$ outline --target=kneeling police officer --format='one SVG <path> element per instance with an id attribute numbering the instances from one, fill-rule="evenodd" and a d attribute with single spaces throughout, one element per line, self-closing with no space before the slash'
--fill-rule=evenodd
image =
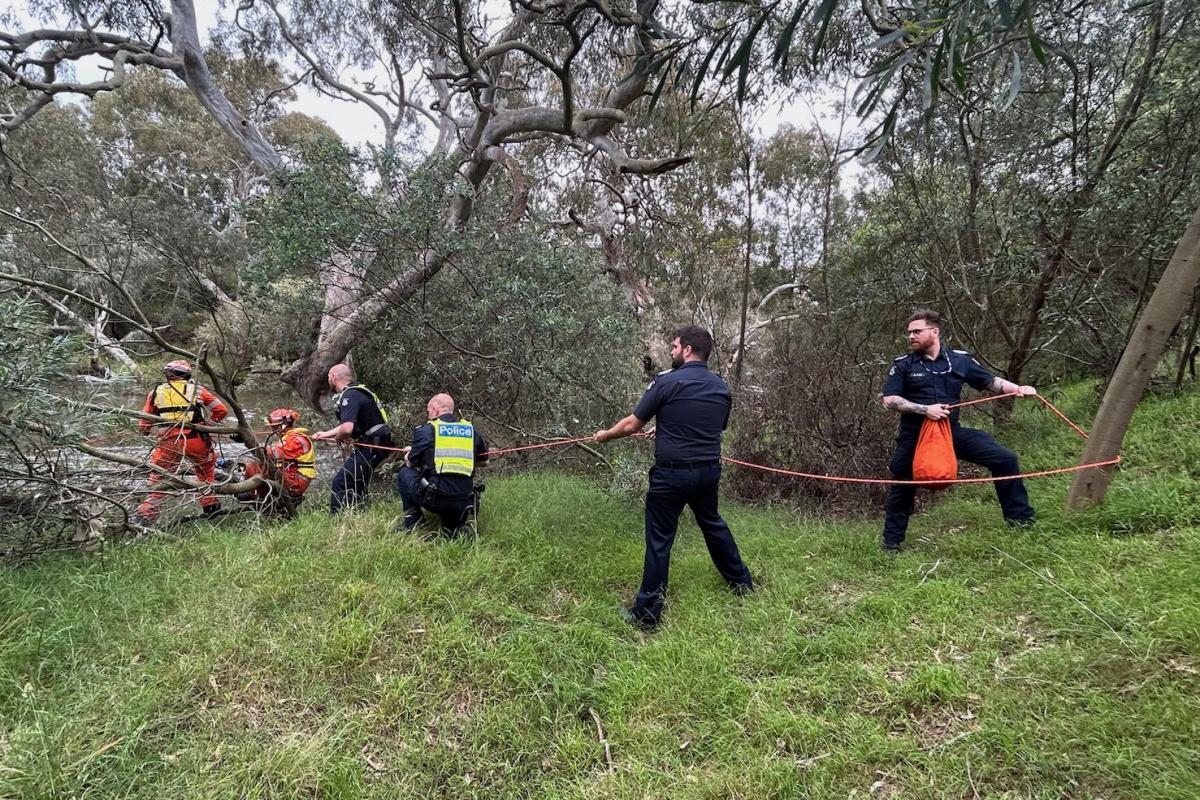
<path id="1" fill-rule="evenodd" d="M 427 404 L 429 421 L 414 429 L 412 444 L 405 457 L 406 466 L 397 473 L 396 485 L 404 508 L 404 530 L 410 531 L 423 521 L 425 510 L 441 517 L 443 534 L 453 539 L 464 533 L 475 504 L 475 487 L 473 479 L 476 467 L 487 462 L 487 445 L 473 424 L 456 413 L 454 400 L 449 394 L 441 393 L 432 397 Z"/>

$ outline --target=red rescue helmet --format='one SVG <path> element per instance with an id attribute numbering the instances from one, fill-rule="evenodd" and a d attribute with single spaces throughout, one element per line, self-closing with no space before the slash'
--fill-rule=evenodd
<path id="1" fill-rule="evenodd" d="M 267 423 L 271 426 L 292 426 L 299 418 L 299 413 L 293 409 L 285 408 L 278 408 L 269 413 L 267 417 Z"/>
<path id="2" fill-rule="evenodd" d="M 192 376 L 192 367 L 188 361 L 182 359 L 178 359 L 167 363 L 163 367 L 162 371 L 168 375 L 176 375 L 189 378 Z"/>

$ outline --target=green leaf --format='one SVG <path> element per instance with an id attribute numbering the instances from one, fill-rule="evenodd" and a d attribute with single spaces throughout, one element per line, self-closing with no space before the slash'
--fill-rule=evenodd
<path id="1" fill-rule="evenodd" d="M 1005 98 L 1000 107 L 1002 111 L 1008 109 L 1016 99 L 1020 90 L 1022 79 L 1022 70 L 1019 55 L 1014 49 L 1012 56 L 1012 67 L 1010 75 L 1008 91 Z"/>
<path id="2" fill-rule="evenodd" d="M 861 118 L 867 116 L 876 106 L 880 97 L 887 87 L 888 79 L 892 73 L 888 71 L 884 73 L 873 73 L 864 78 L 854 93 L 854 98 L 857 102 L 858 95 L 865 89 L 870 86 L 865 98 L 856 108 L 855 113 Z"/>
<path id="3" fill-rule="evenodd" d="M 811 59 L 812 63 L 816 64 L 819 59 L 819 54 L 823 46 L 829 25 L 837 5 L 838 0 L 824 0 L 814 13 L 814 20 L 819 22 L 820 27 L 814 40 Z"/>
<path id="4" fill-rule="evenodd" d="M 648 110 L 653 112 L 660 98 L 666 84 L 667 80 L 672 74 L 672 70 L 665 70 L 662 74 L 651 96 L 648 106 Z"/>
<path id="5" fill-rule="evenodd" d="M 776 1 L 761 11 L 759 16 L 740 44 L 734 55 L 725 66 L 724 75 L 728 77 L 736 65 L 738 69 L 738 84 L 736 97 L 739 102 L 744 100 L 745 96 L 753 49 L 756 39 L 765 24 L 771 17 L 771 13 L 780 0 Z"/>
<path id="6" fill-rule="evenodd" d="M 1007 30 L 1011 30 L 1014 26 L 1015 20 L 1012 8 L 1009 0 L 998 0 L 997 4 L 1003 26 Z"/>
<path id="7" fill-rule="evenodd" d="M 726 78 L 733 72 L 734 68 L 739 68 L 739 100 L 743 95 L 744 87 L 749 68 L 750 58 L 756 38 L 764 25 L 770 17 L 772 11 L 780 0 L 776 1 L 761 11 L 757 19 L 742 40 L 734 55 L 724 67 L 724 74 Z"/>
<path id="8" fill-rule="evenodd" d="M 860 117 L 868 116 L 877 105 L 883 93 L 891 83 L 893 75 L 900 69 L 912 63 L 917 55 L 917 51 L 909 51 L 893 61 L 886 71 L 881 73 L 876 72 L 875 84 L 868 96 L 856 111 Z"/>
<path id="9" fill-rule="evenodd" d="M 863 153 L 862 159 L 863 163 L 870 164 L 878 159 L 883 149 L 890 140 L 895 126 L 897 111 L 897 106 L 893 106 L 882 126 L 880 133 L 872 140 L 872 144 Z"/>
<path id="10" fill-rule="evenodd" d="M 905 35 L 906 31 L 902 28 L 899 28 L 878 38 L 869 44 L 865 49 L 870 50 L 882 49 L 893 43 Z"/>
<path id="11" fill-rule="evenodd" d="M 734 42 L 734 39 L 731 35 L 726 42 L 721 54 L 717 60 L 715 67 L 715 71 L 721 72 L 728 58 Z"/>
<path id="12" fill-rule="evenodd" d="M 945 56 L 947 45 L 947 39 L 943 36 L 931 59 L 932 70 L 931 75 L 931 81 L 935 95 L 938 91 L 940 86 L 943 70 L 945 66 Z"/>
<path id="13" fill-rule="evenodd" d="M 672 61 L 674 57 L 674 54 L 669 53 L 666 55 L 660 56 L 659 58 L 652 60 L 647 69 L 647 74 L 652 75 L 657 74 L 662 67 Z"/>
<path id="14" fill-rule="evenodd" d="M 951 77 L 956 87 L 960 93 L 965 93 L 967 89 L 966 74 L 967 76 L 963 53 L 957 40 L 951 46 Z"/>
<path id="15" fill-rule="evenodd" d="M 772 66 L 786 68 L 794 32 L 808 5 L 808 0 L 800 0 L 796 8 L 781 34 L 775 45 L 772 56 Z"/>
<path id="16" fill-rule="evenodd" d="M 1028 38 L 1031 50 L 1036 60 L 1044 67 L 1047 62 L 1046 54 L 1041 41 L 1034 29 L 1032 14 L 1026 20 L 1028 34 Z"/>
<path id="17" fill-rule="evenodd" d="M 695 103 L 699 95 L 700 88 L 704 80 L 707 75 L 709 66 L 717 51 L 730 35 L 731 31 L 727 30 L 717 37 L 716 41 L 702 60 L 697 71 L 693 84 L 690 96 L 691 105 L 694 111 Z"/>

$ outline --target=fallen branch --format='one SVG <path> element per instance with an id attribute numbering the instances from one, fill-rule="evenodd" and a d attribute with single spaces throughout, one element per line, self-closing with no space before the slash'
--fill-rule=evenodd
<path id="1" fill-rule="evenodd" d="M 203 433 L 226 435 L 238 433 L 241 428 L 234 426 L 214 426 L 168 419 L 163 417 L 129 409 L 99 405 L 90 403 L 80 403 L 83 407 L 93 410 L 132 418 L 170 426 L 177 426 Z"/>
<path id="2" fill-rule="evenodd" d="M 255 490 L 263 486 L 268 486 L 274 491 L 281 491 L 280 485 L 257 476 L 235 483 L 208 483 L 176 474 L 139 458 L 111 452 L 82 443 L 75 443 L 71 446 L 83 453 L 100 459 L 133 467 L 143 468 L 158 474 L 170 485 L 221 495 L 231 495 Z"/>

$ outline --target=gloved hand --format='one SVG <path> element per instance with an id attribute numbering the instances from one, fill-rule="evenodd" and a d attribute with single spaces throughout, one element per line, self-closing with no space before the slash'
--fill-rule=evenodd
<path id="1" fill-rule="evenodd" d="M 230 434 L 231 441 L 238 443 L 244 443 L 244 439 L 240 431 Z"/>

